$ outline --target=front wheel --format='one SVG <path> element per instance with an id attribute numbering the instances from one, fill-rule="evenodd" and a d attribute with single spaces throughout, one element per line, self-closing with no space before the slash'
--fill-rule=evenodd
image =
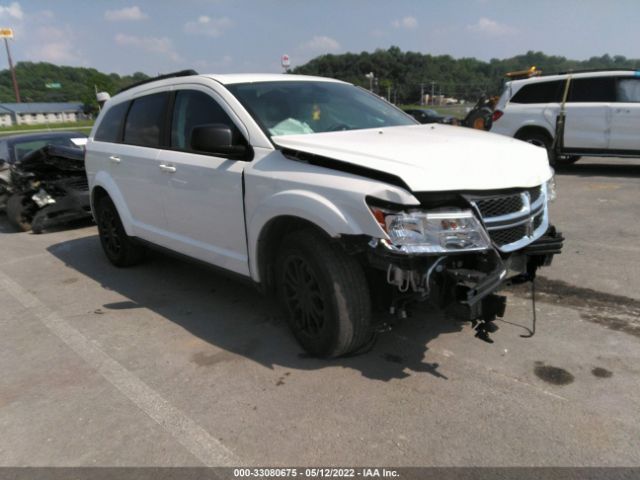
<path id="1" fill-rule="evenodd" d="M 277 258 L 276 269 L 276 288 L 278 297 L 287 317 L 289 325 L 295 337 L 305 350 L 313 356 L 330 358 L 352 353 L 372 338 L 370 297 L 367 282 L 361 265 L 338 246 L 333 244 L 312 230 L 293 232 L 285 238 Z"/>
<path id="2" fill-rule="evenodd" d="M 7 217 L 12 224 L 20 230 L 25 232 L 31 230 L 31 222 L 33 218 L 33 206 L 31 205 L 32 201 L 28 196 L 17 193 L 10 196 L 7 202 L 6 211 Z"/>
<path id="3" fill-rule="evenodd" d="M 127 235 L 115 206 L 110 198 L 105 196 L 99 199 L 96 206 L 96 221 L 98 228 L 99 237 L 105 254 L 111 263 L 119 267 L 131 266 L 141 262 L 144 259 L 145 249 L 132 238 Z"/>

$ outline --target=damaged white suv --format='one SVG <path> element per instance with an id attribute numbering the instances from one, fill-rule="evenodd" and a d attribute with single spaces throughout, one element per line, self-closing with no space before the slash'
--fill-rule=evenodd
<path id="1" fill-rule="evenodd" d="M 201 75 L 188 71 L 167 75 L 123 91 L 107 102 L 95 125 L 86 148 L 86 163 L 93 211 L 106 257 L 118 267 L 140 262 L 148 244 L 161 246 L 250 278 L 264 291 L 276 294 L 298 341 L 313 356 L 334 357 L 358 350 L 370 341 L 377 328 L 372 322 L 372 300 L 402 315 L 413 302 L 428 300 L 442 306 L 460 304 L 468 319 L 477 321 L 481 332 L 504 312 L 505 298 L 494 293 L 507 283 L 533 280 L 538 267 L 549 264 L 554 254 L 560 253 L 563 237 L 549 224 L 547 203 L 554 197 L 552 174 L 544 150 L 506 137 L 445 125 L 421 125 L 400 110 L 363 89 L 336 80 L 290 75 Z"/>

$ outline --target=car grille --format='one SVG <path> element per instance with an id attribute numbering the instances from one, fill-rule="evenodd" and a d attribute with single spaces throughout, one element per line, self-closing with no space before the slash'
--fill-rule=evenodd
<path id="1" fill-rule="evenodd" d="M 521 248 L 542 234 L 548 225 L 546 214 L 546 204 L 544 192 L 542 186 L 517 192 L 486 196 L 470 196 L 466 197 L 479 213 L 492 240 L 497 247 L 504 252 L 508 252 Z"/>

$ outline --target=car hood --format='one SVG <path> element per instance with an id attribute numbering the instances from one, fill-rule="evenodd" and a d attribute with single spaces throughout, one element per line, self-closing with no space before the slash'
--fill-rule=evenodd
<path id="1" fill-rule="evenodd" d="M 552 174 L 545 151 L 541 148 L 508 137 L 467 128 L 436 124 L 426 125 L 404 126 L 299 135 L 273 136 L 272 141 L 279 147 L 312 154 L 394 175 L 400 178 L 414 191 L 489 190 L 537 186 L 548 180 Z"/>

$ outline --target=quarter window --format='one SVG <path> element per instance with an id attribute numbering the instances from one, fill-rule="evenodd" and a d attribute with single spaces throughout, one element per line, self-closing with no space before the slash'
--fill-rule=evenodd
<path id="1" fill-rule="evenodd" d="M 119 142 L 124 119 L 129 103 L 127 102 L 123 102 L 112 107 L 107 111 L 96 132 L 95 137 L 95 141 L 114 142 L 112 143 Z"/>
<path id="2" fill-rule="evenodd" d="M 182 90 L 177 92 L 176 97 L 172 122 L 171 137 L 171 146 L 183 150 L 191 150 L 190 145 L 191 132 L 195 126 L 210 124 L 222 124 L 228 126 L 239 135 L 236 127 L 225 111 L 221 107 L 213 98 L 203 92 L 194 90 Z"/>
<path id="3" fill-rule="evenodd" d="M 562 100 L 564 82 L 563 80 L 538 82 L 525 85 L 516 93 L 510 101 L 512 103 L 526 104 L 541 103 L 546 103 L 561 102 Z"/>
<path id="4" fill-rule="evenodd" d="M 628 79 L 619 79 L 617 86 L 617 102 L 640 102 L 640 79 L 636 78 Z"/>
<path id="5" fill-rule="evenodd" d="M 167 104 L 168 95 L 164 93 L 159 93 L 138 98 L 134 100 L 126 119 L 124 135 L 124 142 L 128 144 L 137 145 L 148 147 L 159 147 L 161 144 L 161 137 Z"/>
<path id="6" fill-rule="evenodd" d="M 615 81 L 613 77 L 592 77 L 590 78 L 580 78 L 572 79 L 570 83 L 568 102 L 592 103 L 597 102 L 615 102 Z"/>

